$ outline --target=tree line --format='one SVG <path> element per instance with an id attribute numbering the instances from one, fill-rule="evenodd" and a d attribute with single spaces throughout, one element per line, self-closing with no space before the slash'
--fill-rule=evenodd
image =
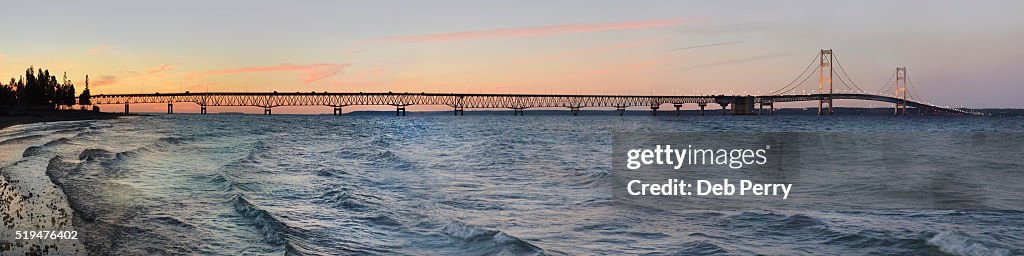
<path id="1" fill-rule="evenodd" d="M 72 81 L 67 79 L 67 74 L 64 73 L 62 82 L 58 82 L 56 76 L 52 75 L 49 70 L 39 69 L 30 66 L 26 69 L 25 74 L 17 79 L 11 78 L 9 83 L 6 84 L 0 83 L 0 108 L 13 108 L 18 107 L 30 109 L 69 109 L 74 105 L 89 105 L 89 85 L 88 76 L 86 76 L 85 83 L 85 88 L 80 95 L 76 97 L 75 92 L 75 87 Z"/>

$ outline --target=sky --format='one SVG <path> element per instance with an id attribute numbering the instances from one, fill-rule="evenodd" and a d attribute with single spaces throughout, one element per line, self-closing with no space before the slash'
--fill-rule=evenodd
<path id="1" fill-rule="evenodd" d="M 897 66 L 905 66 L 920 97 L 941 105 L 1023 108 L 1024 54 L 1024 1 L 533 1 L 211 1 L 18 1 L 1 3 L 4 15 L 0 15 L 0 82 L 21 75 L 30 64 L 58 74 L 65 72 L 80 88 L 88 74 L 93 94 L 226 91 L 434 92 L 479 93 L 649 94 L 763 94 L 783 87 L 793 80 L 821 49 L 832 49 L 854 84 L 870 92 L 883 88 Z M 289 109 L 282 112 L 330 112 L 330 107 Z M 817 89 L 817 80 L 813 79 L 797 90 Z"/>

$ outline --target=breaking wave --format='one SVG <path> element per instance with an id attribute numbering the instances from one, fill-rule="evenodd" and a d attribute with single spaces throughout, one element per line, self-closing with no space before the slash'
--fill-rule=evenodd
<path id="1" fill-rule="evenodd" d="M 247 200 L 241 195 L 235 195 L 230 201 L 232 206 L 239 214 L 248 219 L 256 226 L 266 242 L 275 245 L 285 245 L 287 242 L 286 237 L 288 226 L 283 223 L 271 215 L 270 213 L 255 206 Z"/>
<path id="2" fill-rule="evenodd" d="M 518 238 L 497 230 L 486 229 L 456 221 L 448 221 L 442 228 L 442 232 L 447 235 L 462 241 L 469 245 L 461 249 L 466 249 L 463 253 L 474 255 L 542 255 L 544 254 L 542 249 Z"/>
<path id="3" fill-rule="evenodd" d="M 1011 255 L 1011 250 L 998 247 L 970 237 L 965 234 L 957 232 L 942 232 L 937 234 L 926 242 L 937 247 L 943 252 L 955 255 L 970 256 L 1006 256 Z"/>

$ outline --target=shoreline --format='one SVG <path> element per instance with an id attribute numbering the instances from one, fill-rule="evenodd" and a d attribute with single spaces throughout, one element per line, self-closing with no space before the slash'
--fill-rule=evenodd
<path id="1" fill-rule="evenodd" d="M 24 124 L 53 122 L 64 121 L 95 120 L 112 119 L 124 116 L 123 114 L 98 112 L 75 110 L 67 110 L 65 111 L 55 111 L 33 112 L 4 116 L 0 116 L 0 130 L 2 130 L 12 126 Z"/>

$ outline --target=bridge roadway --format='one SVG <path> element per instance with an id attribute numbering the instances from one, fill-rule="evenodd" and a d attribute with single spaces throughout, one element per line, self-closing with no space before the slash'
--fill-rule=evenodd
<path id="1" fill-rule="evenodd" d="M 678 113 L 683 104 L 698 104 L 702 115 L 707 104 L 717 104 L 721 106 L 722 114 L 763 114 L 767 105 L 767 114 L 773 114 L 775 103 L 808 101 L 837 100 L 863 100 L 883 102 L 912 107 L 923 113 L 974 114 L 970 110 L 957 108 L 944 107 L 917 101 L 902 99 L 884 95 L 861 93 L 806 94 L 749 96 L 731 95 L 700 95 L 696 96 L 676 95 L 647 96 L 639 95 L 578 95 L 534 94 L 396 93 L 344 93 L 310 92 L 281 93 L 275 92 L 221 92 L 187 93 L 121 94 L 101 94 L 91 96 L 91 102 L 98 105 L 113 104 L 125 104 L 125 113 L 129 113 L 129 104 L 160 103 L 168 103 L 168 113 L 173 113 L 173 103 L 195 103 L 201 107 L 201 114 L 206 114 L 207 106 L 251 106 L 265 108 L 264 114 L 271 114 L 271 108 L 281 106 L 326 106 L 333 107 L 336 115 L 340 115 L 342 107 L 362 105 L 388 105 L 396 107 L 396 114 L 405 115 L 405 107 L 413 105 L 445 105 L 453 107 L 456 115 L 463 115 L 465 108 L 501 108 L 514 110 L 516 115 L 522 115 L 524 110 L 530 108 L 569 108 L 573 115 L 577 115 L 583 107 L 614 107 L 621 116 L 627 107 L 649 107 L 654 115 L 663 104 L 671 104 Z"/>

